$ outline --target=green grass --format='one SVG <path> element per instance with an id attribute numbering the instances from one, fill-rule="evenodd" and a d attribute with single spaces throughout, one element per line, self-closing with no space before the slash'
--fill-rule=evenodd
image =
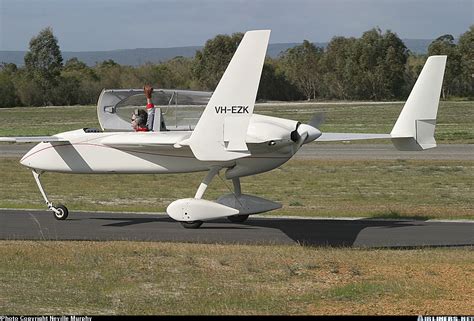
<path id="1" fill-rule="evenodd" d="M 28 107 L 6 108 L 0 109 L 0 119 L 2 119 L 2 123 L 0 127 L 0 136 L 23 136 L 46 135 L 51 135 L 66 131 L 89 127 L 100 128 L 97 118 L 96 106 L 72 106 L 70 107 Z"/>
<path id="2" fill-rule="evenodd" d="M 474 161 L 421 161 L 409 160 L 345 161 L 292 159 L 281 167 L 269 172 L 241 179 L 243 193 L 255 195 L 282 203 L 284 208 L 268 214 L 315 217 L 336 217 L 340 216 L 427 219 L 431 218 L 456 219 L 474 219 Z M 172 201 L 193 196 L 205 173 L 153 175 L 129 175 L 119 174 L 97 175 L 83 175 L 47 173 L 42 178 L 46 191 L 53 202 L 66 204 L 70 210 L 129 211 L 163 212 Z M 0 207 L 11 208 L 45 208 L 43 200 L 29 170 L 19 164 L 18 160 L 13 158 L 1 158 L 0 164 Z M 232 183 L 215 177 L 205 195 L 205 199 L 216 200 L 220 195 L 229 193 Z"/>
<path id="3" fill-rule="evenodd" d="M 345 105 L 323 104 L 305 104 L 279 105 L 263 104 L 255 106 L 255 113 L 296 120 L 306 123 L 315 113 L 322 112 L 327 116 L 325 122 L 321 127 L 322 132 L 389 133 L 395 122 L 404 103 L 370 104 L 362 103 L 349 103 Z M 50 107 L 44 108 L 38 107 L 34 108 L 26 107 L 0 109 L 0 118 L 2 122 L 0 129 L 0 136 L 41 135 L 50 135 L 65 131 L 88 127 L 99 128 L 96 112 L 96 106 L 74 106 L 70 107 Z M 474 143 L 474 101 L 442 101 L 439 108 L 436 133 L 435 137 L 439 143 Z M 384 144 L 389 141 L 380 141 Z"/>
<path id="4" fill-rule="evenodd" d="M 400 294 L 400 288 L 392 286 L 390 282 L 383 283 L 367 282 L 362 282 L 358 283 L 352 283 L 345 285 L 333 288 L 327 293 L 330 298 L 337 300 L 344 301 L 357 300 L 362 301 L 372 296 L 375 297 L 385 295 L 390 292 Z"/>
<path id="5" fill-rule="evenodd" d="M 23 315 L 60 314 L 157 314 L 186 315 L 193 314 L 214 315 L 243 314 L 248 315 L 311 314 L 421 314 L 447 315 L 472 314 L 473 267 L 474 253 L 471 248 L 459 249 L 379 250 L 355 249 L 339 249 L 290 246 L 209 245 L 135 242 L 52 242 L 0 241 L 0 311 L 5 314 Z"/>

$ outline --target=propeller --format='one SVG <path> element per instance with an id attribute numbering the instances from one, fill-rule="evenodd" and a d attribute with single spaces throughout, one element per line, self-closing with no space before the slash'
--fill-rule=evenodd
<path id="1" fill-rule="evenodd" d="M 325 121 L 325 117 L 324 113 L 315 113 L 307 124 L 302 124 L 298 122 L 294 131 L 291 132 L 291 140 L 297 143 L 301 146 L 302 144 L 310 142 L 314 140 L 320 136 L 321 132 L 317 128 Z"/>
<path id="2" fill-rule="evenodd" d="M 295 130 L 291 132 L 291 138 L 294 142 L 299 144 L 300 146 L 305 143 L 309 143 L 317 138 L 321 135 L 321 132 L 316 128 L 312 126 L 311 125 L 298 123 Z"/>

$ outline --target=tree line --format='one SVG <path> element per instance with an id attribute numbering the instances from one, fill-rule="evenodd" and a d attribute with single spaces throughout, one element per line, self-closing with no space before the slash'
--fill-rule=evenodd
<path id="1" fill-rule="evenodd" d="M 427 57 L 431 55 L 449 55 L 442 90 L 442 97 L 474 97 L 474 25 L 460 36 L 457 43 L 452 35 L 441 35 L 430 44 L 427 55 L 412 54 L 396 34 L 388 30 L 384 32 L 377 28 L 366 31 L 360 38 L 334 37 L 325 48 L 317 47 L 305 39 L 302 44 L 284 51 L 276 58 L 266 58 L 263 69 L 257 100 L 281 100 L 286 101 L 327 99 L 350 100 L 385 100 L 406 99 Z M 243 37 L 243 33 L 228 35 L 219 35 L 207 41 L 202 50 L 197 51 L 193 58 L 177 57 L 159 64 L 146 64 L 136 67 L 119 65 L 112 60 L 102 61 L 91 68 L 75 57 L 63 62 L 59 44 L 49 26 L 41 31 L 29 42 L 29 49 L 24 58 L 24 66 L 20 68 L 13 63 L 1 63 L 0 68 L 0 107 L 95 104 L 102 88 L 140 88 L 146 83 L 151 84 L 156 88 L 171 88 L 213 91 Z"/>

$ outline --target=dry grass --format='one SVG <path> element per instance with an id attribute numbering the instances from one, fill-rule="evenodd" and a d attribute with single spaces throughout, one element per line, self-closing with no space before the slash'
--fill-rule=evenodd
<path id="1" fill-rule="evenodd" d="M 51 242 L 1 241 L 0 246 L 0 312 L 7 314 L 272 314 L 304 315 L 309 314 L 403 314 L 456 315 L 473 314 L 474 286 L 474 253 L 471 248 L 453 249 L 381 250 L 317 248 L 292 246 L 199 245 L 191 244 L 108 242 Z"/>

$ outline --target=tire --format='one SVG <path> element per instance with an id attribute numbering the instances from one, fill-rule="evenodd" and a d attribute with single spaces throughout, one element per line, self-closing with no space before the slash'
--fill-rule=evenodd
<path id="1" fill-rule="evenodd" d="M 191 221 L 189 222 L 184 221 L 180 222 L 183 227 L 189 229 L 196 229 L 200 227 L 203 223 L 203 221 Z"/>
<path id="2" fill-rule="evenodd" d="M 227 218 L 230 222 L 235 223 L 242 223 L 246 221 L 248 219 L 249 215 L 231 215 L 233 216 L 228 216 Z"/>
<path id="3" fill-rule="evenodd" d="M 55 207 L 60 213 L 53 212 L 56 219 L 59 220 L 65 220 L 68 216 L 68 209 L 64 205 L 60 204 L 56 207 Z"/>

